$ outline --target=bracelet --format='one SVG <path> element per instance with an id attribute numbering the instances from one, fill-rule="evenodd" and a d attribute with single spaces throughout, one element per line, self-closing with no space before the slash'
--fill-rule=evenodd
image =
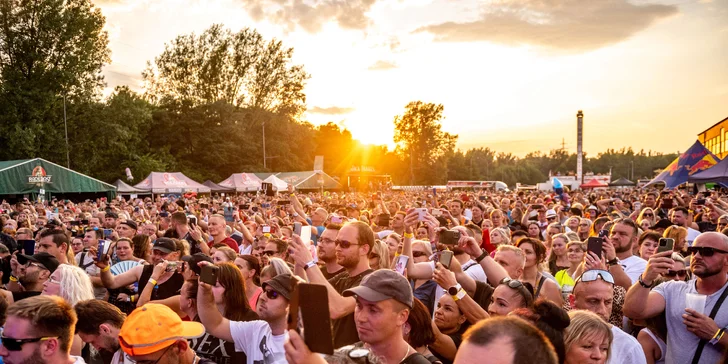
<path id="1" fill-rule="evenodd" d="M 9 278 L 10 281 L 13 282 L 18 282 L 18 281 L 17 277 L 11 275 Z"/>
<path id="2" fill-rule="evenodd" d="M 606 262 L 607 266 L 611 267 L 611 266 L 619 264 L 619 261 L 617 257 Z"/>
<path id="3" fill-rule="evenodd" d="M 108 264 L 105 268 L 101 269 L 101 272 L 106 272 L 110 271 L 111 266 L 109 265 Z"/>
<path id="4" fill-rule="evenodd" d="M 151 283 L 156 286 L 158 282 L 156 282 L 158 281 L 152 278 L 149 278 L 147 284 L 150 283 Z"/>
<path id="5" fill-rule="evenodd" d="M 131 297 L 130 295 L 130 300 L 132 303 L 136 301 L 136 295 L 132 295 Z"/>
<path id="6" fill-rule="evenodd" d="M 314 266 L 316 266 L 316 262 L 313 260 L 312 260 L 305 264 L 306 265 L 302 268 L 305 270 L 306 270 Z"/>
<path id="7" fill-rule="evenodd" d="M 725 328 L 720 328 L 709 342 L 710 344 L 715 345 L 721 340 L 725 332 Z"/>
<path id="8" fill-rule="evenodd" d="M 405 233 L 403 234 L 404 238 L 408 238 L 410 239 L 414 238 L 414 234 L 412 233 Z"/>
<path id="9" fill-rule="evenodd" d="M 638 279 L 639 284 L 643 287 L 646 288 L 651 289 L 654 282 L 653 283 L 648 285 L 648 284 L 643 281 L 642 275 L 640 275 Z"/>
<path id="10" fill-rule="evenodd" d="M 480 256 L 479 256 L 475 259 L 476 263 L 479 263 L 488 256 L 488 252 L 486 250 L 482 250 L 482 252 Z"/>

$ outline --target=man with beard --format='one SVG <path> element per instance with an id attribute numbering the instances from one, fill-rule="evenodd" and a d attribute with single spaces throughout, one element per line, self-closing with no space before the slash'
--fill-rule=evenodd
<path id="1" fill-rule="evenodd" d="M 7 311 L 7 318 L 4 327 L 0 349 L 0 355 L 4 363 L 10 364 L 33 363 L 58 364 L 85 363 L 82 358 L 69 355 L 77 318 L 72 306 L 59 296 L 37 296 L 20 301 L 10 306 Z"/>
<path id="2" fill-rule="evenodd" d="M 103 228 L 108 229 L 114 229 L 115 231 L 117 224 L 118 214 L 114 212 L 109 212 L 105 214 Z"/>
<path id="3" fill-rule="evenodd" d="M 673 268 L 672 251 L 658 253 L 651 256 L 646 269 L 637 283 L 632 286 L 626 296 L 623 311 L 626 316 L 635 319 L 647 319 L 665 313 L 668 334 L 667 341 L 667 349 L 663 356 L 667 363 L 715 363 L 720 361 L 722 354 L 728 347 L 728 335 L 723 335 L 728 324 L 728 311 L 723 301 L 728 291 L 728 236 L 715 232 L 707 232 L 698 236 L 688 251 L 692 256 L 690 267 L 697 279 L 686 282 L 682 281 L 668 281 L 650 290 L 656 279 Z M 691 294 L 704 295 L 704 309 L 701 313 L 687 306 L 687 298 Z"/>
<path id="4" fill-rule="evenodd" d="M 176 232 L 176 236 L 187 241 L 190 245 L 190 255 L 200 252 L 209 255 L 210 248 L 203 239 L 198 231 L 190 228 L 187 216 L 184 212 L 176 212 L 171 215 L 170 222 L 170 228 Z"/>
<path id="5" fill-rule="evenodd" d="M 319 259 L 323 264 L 321 271 L 325 278 L 328 280 L 341 273 L 346 269 L 337 263 L 336 252 L 336 243 L 335 241 L 339 231 L 341 229 L 341 225 L 329 223 L 318 240 L 318 245 L 317 250 Z"/>
<path id="6" fill-rule="evenodd" d="M 118 308 L 107 302 L 99 300 L 85 300 L 77 303 L 74 308 L 78 318 L 78 322 L 75 329 L 82 341 L 90 344 L 101 353 L 105 364 L 130 364 L 135 363 L 120 348 L 118 335 L 126 317 Z"/>
<path id="7" fill-rule="evenodd" d="M 637 242 L 639 238 L 638 229 L 636 223 L 632 220 L 628 218 L 624 218 L 616 220 L 610 232 L 609 240 L 614 247 L 614 252 L 609 249 L 604 249 L 606 261 L 609 271 L 614 277 L 617 285 L 622 285 L 623 277 L 622 273 L 626 274 L 633 285 L 645 269 L 647 262 L 638 256 L 633 255 L 632 248 Z M 616 252 L 616 257 L 611 255 Z M 624 272 L 619 272 L 621 267 Z"/>
<path id="8" fill-rule="evenodd" d="M 39 295 L 42 291 L 45 282 L 49 280 L 52 274 L 60 264 L 57 259 L 48 253 L 41 252 L 31 256 L 21 254 L 17 255 L 17 265 L 14 269 L 18 277 L 11 276 L 7 291 L 3 291 L 9 304 L 26 298 Z"/>
<path id="9" fill-rule="evenodd" d="M 355 298 L 342 296 L 343 292 L 348 289 L 359 286 L 363 278 L 374 271 L 370 269 L 368 256 L 374 244 L 374 233 L 368 225 L 360 221 L 347 223 L 340 229 L 335 242 L 336 248 L 335 252 L 337 263 L 344 267 L 345 271 L 328 280 L 314 261 L 308 248 L 303 243 L 299 237 L 295 235 L 289 245 L 293 257 L 297 266 L 304 269 L 310 283 L 325 285 L 328 291 L 330 316 L 333 321 L 333 328 L 334 346 L 337 348 L 359 342 L 354 316 L 354 310 L 356 303 Z"/>

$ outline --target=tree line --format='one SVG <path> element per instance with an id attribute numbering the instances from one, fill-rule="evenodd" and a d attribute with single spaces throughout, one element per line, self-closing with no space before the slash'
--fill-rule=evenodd
<path id="1" fill-rule="evenodd" d="M 236 172 L 296 171 L 312 169 L 315 156 L 324 156 L 324 171 L 344 180 L 351 166 L 371 165 L 380 174 L 390 174 L 394 184 L 443 184 L 448 180 L 500 180 L 514 186 L 516 182 L 531 184 L 546 181 L 549 171 L 565 173 L 575 170 L 575 155 L 558 150 L 545 154 L 537 151 L 521 158 L 484 147 L 462 151 L 455 148 L 457 136 L 441 131 L 443 105 L 415 101 L 405 106 L 404 112 L 393 119 L 395 150 L 383 146 L 363 146 L 353 138 L 350 132 L 333 123 L 316 126 L 301 120 L 306 107 L 305 85 L 310 75 L 292 60 L 294 50 L 276 39 L 268 39 L 251 27 L 234 32 L 216 23 L 200 34 L 182 34 L 166 44 L 164 49 L 143 71 L 143 92 L 136 92 L 125 86 L 117 87 L 109 97 L 101 97 L 105 84 L 101 69 L 111 61 L 104 15 L 88 0 L 0 1 L 0 128 L 0 161 L 40 157 L 65 166 L 67 151 L 72 169 L 109 182 L 124 176 L 124 168 L 129 167 L 138 181 L 152 171 L 180 171 L 194 179 L 219 181 Z M 655 169 L 664 168 L 676 155 L 622 150 L 611 150 L 586 160 L 584 170 L 602 174 L 611 168 L 614 177 L 630 176 L 634 165 L 634 177 L 652 177 Z"/>

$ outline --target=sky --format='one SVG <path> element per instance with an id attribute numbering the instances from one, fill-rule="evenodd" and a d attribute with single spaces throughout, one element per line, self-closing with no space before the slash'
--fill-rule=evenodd
<path id="1" fill-rule="evenodd" d="M 485 147 L 522 156 L 530 152 L 564 148 L 573 153 L 576 149 L 576 112 L 584 111 L 584 150 L 592 156 L 611 148 L 629 147 L 668 153 L 686 150 L 700 133 L 728 115 L 728 0 L 498 0 L 484 1 L 462 0 L 93 0 L 106 17 L 113 62 L 104 68 L 108 93 L 119 84 L 141 92 L 141 71 L 178 35 L 201 32 L 216 22 L 236 31 L 250 26 L 267 38 L 278 38 L 295 50 L 293 60 L 312 75 L 305 88 L 308 109 L 301 119 L 317 125 L 332 122 L 350 130 L 355 138 L 366 144 L 392 144 L 394 116 L 403 114 L 409 101 L 433 102 L 444 105 L 443 130 L 458 135 L 458 149 Z"/>

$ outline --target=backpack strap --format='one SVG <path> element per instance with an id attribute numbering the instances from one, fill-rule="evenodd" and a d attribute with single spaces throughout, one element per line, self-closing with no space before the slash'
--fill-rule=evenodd
<path id="1" fill-rule="evenodd" d="M 721 295 L 711 311 L 709 317 L 714 320 L 721 306 L 725 299 L 728 294 L 728 287 L 725 287 Z M 694 355 L 692 362 L 692 364 L 697 364 L 700 362 L 700 358 L 703 350 L 708 341 L 709 340 L 701 339 Z"/>

